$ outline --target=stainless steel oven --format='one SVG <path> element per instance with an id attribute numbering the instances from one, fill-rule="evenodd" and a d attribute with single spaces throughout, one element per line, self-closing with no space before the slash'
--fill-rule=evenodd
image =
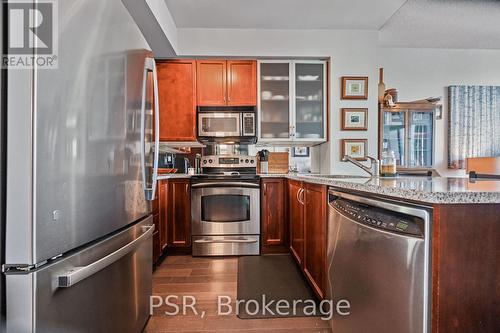
<path id="1" fill-rule="evenodd" d="M 192 198 L 197 204 L 193 206 L 193 223 L 192 232 L 196 235 L 246 234 L 259 234 L 259 210 L 260 190 L 258 184 L 239 182 L 213 182 L 211 183 L 200 183 L 192 185 L 193 189 Z"/>
<path id="2" fill-rule="evenodd" d="M 232 156 L 220 157 L 214 156 L 209 158 L 205 157 L 201 160 L 205 171 L 211 167 L 216 173 L 192 177 L 192 201 L 191 211 L 192 215 L 193 255 L 197 256 L 210 255 L 244 255 L 259 254 L 260 222 L 260 190 L 259 179 L 255 174 L 255 161 L 250 162 L 250 159 Z M 238 171 L 219 171 L 228 169 L 253 170 L 253 174 L 242 174 Z M 240 168 L 235 168 L 236 161 L 240 164 Z"/>
<path id="3" fill-rule="evenodd" d="M 254 107 L 200 107 L 198 110 L 198 139 L 203 142 L 207 143 L 218 142 L 225 142 L 230 141 L 234 143 L 256 143 L 256 113 Z"/>

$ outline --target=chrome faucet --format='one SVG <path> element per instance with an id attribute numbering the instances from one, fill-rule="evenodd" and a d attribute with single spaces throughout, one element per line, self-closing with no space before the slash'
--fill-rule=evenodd
<path id="1" fill-rule="evenodd" d="M 379 176 L 379 169 L 380 165 L 379 160 L 369 156 L 366 158 L 370 160 L 370 167 L 368 167 L 364 165 L 358 161 L 347 155 L 344 155 L 342 159 L 343 162 L 350 162 L 362 169 L 373 177 L 375 177 Z"/>

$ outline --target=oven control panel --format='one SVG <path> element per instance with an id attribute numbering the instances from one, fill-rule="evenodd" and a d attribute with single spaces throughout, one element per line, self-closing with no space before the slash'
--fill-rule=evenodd
<path id="1" fill-rule="evenodd" d="M 238 155 L 213 155 L 211 156 L 206 156 L 202 157 L 201 162 L 201 167 L 206 168 L 206 167 L 223 168 L 255 168 L 257 163 L 256 157 L 252 156 Z"/>

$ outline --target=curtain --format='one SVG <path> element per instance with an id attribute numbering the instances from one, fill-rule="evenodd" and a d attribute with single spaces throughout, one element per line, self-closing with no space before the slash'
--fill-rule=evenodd
<path id="1" fill-rule="evenodd" d="M 449 132 L 448 167 L 454 169 L 461 169 L 465 168 L 465 160 L 469 157 L 493 157 L 500 156 L 500 86 L 450 86 L 448 91 L 449 101 Z"/>

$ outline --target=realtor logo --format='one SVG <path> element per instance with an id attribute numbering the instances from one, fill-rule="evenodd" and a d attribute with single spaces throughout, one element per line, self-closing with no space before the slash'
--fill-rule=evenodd
<path id="1" fill-rule="evenodd" d="M 38 68 L 57 68 L 57 3 L 53 0 L 42 0 L 34 2 L 15 0 L 4 1 L 4 9 L 8 21 L 7 42 L 7 54 L 2 55 L 2 67 L 13 68 L 32 68 L 36 66 Z"/>

